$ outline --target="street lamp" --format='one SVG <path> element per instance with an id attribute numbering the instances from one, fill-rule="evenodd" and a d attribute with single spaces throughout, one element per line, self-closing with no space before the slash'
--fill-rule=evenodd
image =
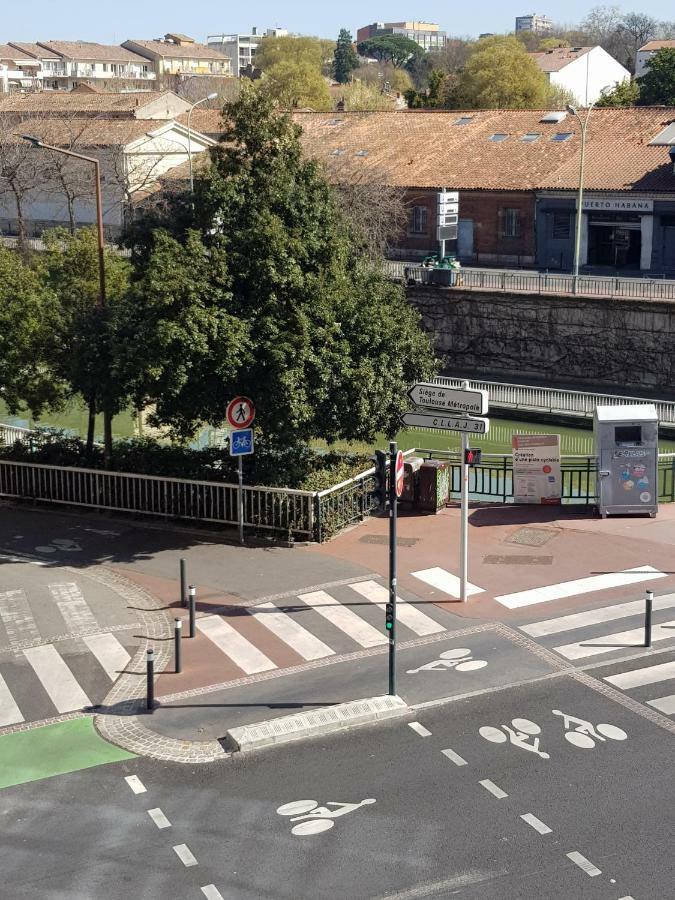
<path id="1" fill-rule="evenodd" d="M 202 103 L 216 99 L 219 95 L 215 92 L 211 92 L 205 97 L 192 104 L 188 113 L 187 121 L 188 139 L 189 178 L 190 182 L 190 194 L 193 195 L 194 191 L 193 169 L 192 165 L 191 142 L 191 128 L 190 123 L 193 110 Z"/>

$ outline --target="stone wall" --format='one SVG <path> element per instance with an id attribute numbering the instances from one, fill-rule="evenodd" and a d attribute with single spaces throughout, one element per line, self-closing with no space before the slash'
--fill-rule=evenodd
<path id="1" fill-rule="evenodd" d="M 421 311 L 424 327 L 432 334 L 437 353 L 444 358 L 444 372 L 516 380 L 575 385 L 582 389 L 605 387 L 619 388 L 625 393 L 653 392 L 675 397 L 675 303 L 581 298 L 463 291 L 459 289 L 427 286 L 409 286 L 408 300 Z"/>

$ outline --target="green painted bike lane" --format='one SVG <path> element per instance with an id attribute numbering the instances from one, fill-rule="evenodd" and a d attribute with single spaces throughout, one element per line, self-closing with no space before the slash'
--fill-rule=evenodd
<path id="1" fill-rule="evenodd" d="M 103 740 L 95 731 L 91 717 L 80 717 L 75 719 L 0 736 L 0 789 L 9 787 L 114 762 L 135 758 L 134 754 L 125 751 Z"/>

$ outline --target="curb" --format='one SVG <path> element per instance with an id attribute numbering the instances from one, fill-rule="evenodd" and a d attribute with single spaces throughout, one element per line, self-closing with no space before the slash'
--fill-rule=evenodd
<path id="1" fill-rule="evenodd" d="M 227 732 L 221 743 L 229 752 L 246 752 L 306 738 L 321 736 L 353 727 L 404 715 L 409 712 L 408 704 L 399 696 L 384 695 L 335 705 L 327 709 L 312 710 L 306 713 L 298 713 L 232 729 Z"/>

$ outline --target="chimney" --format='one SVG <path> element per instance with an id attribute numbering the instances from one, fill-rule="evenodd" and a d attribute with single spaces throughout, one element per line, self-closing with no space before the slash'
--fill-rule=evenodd
<path id="1" fill-rule="evenodd" d="M 252 28 L 252 35 L 256 36 L 257 34 L 257 28 L 258 27 L 254 26 Z"/>

